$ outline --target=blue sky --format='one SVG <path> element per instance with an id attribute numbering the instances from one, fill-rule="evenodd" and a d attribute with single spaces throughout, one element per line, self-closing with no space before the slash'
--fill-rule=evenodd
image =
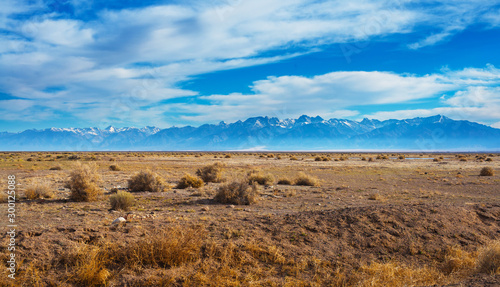
<path id="1" fill-rule="evenodd" d="M 239 120 L 262 115 L 290 118 L 302 115 L 344 118 L 359 120 L 365 117 L 380 119 L 399 119 L 442 114 L 455 119 L 474 120 L 500 129 L 500 1 L 414 1 L 404 0 L 386 1 L 364 0 L 342 1 L 268 0 L 196 1 L 84 1 L 80 0 L 22 1 L 3 0 L 0 4 L 0 131 L 19 131 L 31 128 L 65 127 L 148 126 L 168 127 Z"/>

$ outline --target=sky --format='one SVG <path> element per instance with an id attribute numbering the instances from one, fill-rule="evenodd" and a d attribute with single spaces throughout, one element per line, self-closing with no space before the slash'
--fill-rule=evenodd
<path id="1" fill-rule="evenodd" d="M 337 1 L 305 0 L 272 0 L 96 1 L 70 0 L 24 1 L 2 0 L 0 4 L 0 131 L 14 132 L 34 128 L 157 126 L 161 128 L 209 123 L 232 122 L 255 116 L 294 118 L 304 115 L 360 120 L 366 117 L 380 120 L 424 117 L 440 114 L 458 120 L 469 120 L 500 128 L 500 0 L 454 1 L 364 0 Z"/>

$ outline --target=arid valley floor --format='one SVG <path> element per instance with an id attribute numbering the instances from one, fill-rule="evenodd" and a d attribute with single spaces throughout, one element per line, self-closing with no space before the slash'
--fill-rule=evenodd
<path id="1" fill-rule="evenodd" d="M 7 198 L 1 202 L 2 229 L 0 255 L 4 267 L 0 279 L 0 286 L 500 286 L 500 154 L 425 154 L 296 153 L 100 152 L 94 153 L 28 152 L 24 153 L 0 153 L 0 174 L 2 189 L 5 194 L 9 175 L 15 175 L 17 184 L 16 213 L 16 280 L 8 278 L 7 262 L 9 258 L 7 226 Z M 110 199 L 117 192 L 128 191 L 128 180 L 139 172 L 149 170 L 165 181 L 166 190 L 162 192 L 131 192 L 136 202 L 128 210 L 111 210 Z M 74 201 L 67 186 L 73 170 L 80 165 L 94 165 L 101 180 L 97 184 L 103 194 L 93 201 Z M 249 181 L 253 176 L 263 184 L 254 183 L 255 202 L 247 205 L 223 203 L 214 199 L 222 186 L 235 181 Z M 220 161 L 221 182 L 209 182 L 198 188 L 178 188 L 179 180 L 187 174 L 195 177 L 197 170 Z M 36 186 L 44 186 L 48 193 L 37 196 L 26 194 Z M 483 167 L 493 168 L 494 176 L 479 176 Z M 295 179 L 299 176 L 306 176 L 313 183 L 303 185 Z M 111 224 L 117 217 L 126 217 L 126 222 Z"/>

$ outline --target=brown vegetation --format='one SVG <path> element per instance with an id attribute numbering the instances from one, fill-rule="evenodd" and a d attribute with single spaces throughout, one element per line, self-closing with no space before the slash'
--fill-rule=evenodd
<path id="1" fill-rule="evenodd" d="M 255 184 L 250 186 L 244 181 L 236 181 L 220 186 L 216 195 L 213 199 L 217 202 L 225 204 L 248 205 L 256 202 L 258 193 L 257 187 Z"/>
<path id="2" fill-rule="evenodd" d="M 103 190 L 97 185 L 101 182 L 101 178 L 97 171 L 97 166 L 94 164 L 84 164 L 78 163 L 75 170 L 71 171 L 69 182 L 68 180 L 65 186 L 71 191 L 71 199 L 75 201 L 95 201 L 103 194 Z"/>
<path id="3" fill-rule="evenodd" d="M 110 201 L 111 209 L 116 210 L 123 210 L 127 211 L 133 206 L 135 202 L 135 198 L 132 194 L 125 191 L 117 191 L 117 193 L 112 195 L 109 199 Z"/>
<path id="4" fill-rule="evenodd" d="M 148 170 L 149 171 L 142 171 L 138 173 L 128 180 L 128 189 L 132 192 L 142 192 L 146 191 L 153 192 L 163 192 L 169 189 L 169 188 L 160 176 Z"/>
<path id="5" fill-rule="evenodd" d="M 196 171 L 196 175 L 200 177 L 203 181 L 207 183 L 211 182 L 216 183 L 224 182 L 225 180 L 222 176 L 222 172 L 225 165 L 223 163 L 217 162 L 215 163 L 201 168 Z"/>
<path id="6" fill-rule="evenodd" d="M 185 189 L 190 187 L 195 188 L 199 188 L 203 186 L 204 185 L 204 181 L 201 179 L 197 177 L 189 175 L 190 174 L 185 174 L 179 181 L 176 187 L 176 188 L 181 189 Z"/>

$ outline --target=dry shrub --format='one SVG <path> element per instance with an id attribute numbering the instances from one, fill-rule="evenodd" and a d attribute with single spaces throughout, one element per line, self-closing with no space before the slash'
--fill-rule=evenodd
<path id="1" fill-rule="evenodd" d="M 201 168 L 196 171 L 196 175 L 198 176 L 206 183 L 212 182 L 217 183 L 224 182 L 225 180 L 222 176 L 222 172 L 225 165 L 223 163 L 217 162 L 215 163 Z"/>
<path id="2" fill-rule="evenodd" d="M 319 180 L 315 177 L 308 175 L 302 172 L 300 172 L 297 176 L 294 182 L 295 185 L 304 186 L 319 186 Z"/>
<path id="3" fill-rule="evenodd" d="M 292 185 L 292 181 L 290 179 L 284 178 L 282 178 L 278 180 L 277 184 L 284 185 Z"/>
<path id="4" fill-rule="evenodd" d="M 480 172 L 480 176 L 493 176 L 494 174 L 494 172 L 492 168 L 490 167 L 485 167 L 483 168 L 482 168 Z"/>
<path id="5" fill-rule="evenodd" d="M 60 261 L 66 266 L 70 273 L 68 275 L 70 281 L 82 286 L 106 286 L 108 282 L 108 278 L 112 275 L 106 267 L 110 260 L 110 256 L 106 249 L 102 248 L 99 246 L 93 246 L 85 244 L 80 244 L 63 255 Z"/>
<path id="6" fill-rule="evenodd" d="M 180 180 L 176 188 L 181 189 L 185 189 L 189 187 L 198 188 L 202 187 L 204 184 L 203 180 L 197 177 L 189 175 L 190 174 L 185 174 Z"/>
<path id="7" fill-rule="evenodd" d="M 478 253 L 477 264 L 477 271 L 481 273 L 496 274 L 500 274 L 500 240 L 496 240 L 485 246 L 480 249 Z"/>
<path id="8" fill-rule="evenodd" d="M 146 171 L 142 171 L 138 173 L 128 180 L 128 189 L 132 192 L 141 192 L 145 191 L 154 192 L 163 192 L 169 189 L 169 188 L 160 176 L 148 170 Z"/>
<path id="9" fill-rule="evenodd" d="M 220 203 L 227 204 L 248 205 L 256 202 L 258 193 L 257 186 L 254 184 L 250 186 L 244 181 L 236 181 L 220 186 L 216 195 L 214 198 L 215 201 Z"/>
<path id="10" fill-rule="evenodd" d="M 55 195 L 51 187 L 48 183 L 44 182 L 39 182 L 27 187 L 25 194 L 26 198 L 31 200 L 35 199 L 46 198 L 53 198 Z"/>
<path id="11" fill-rule="evenodd" d="M 297 160 L 299 159 L 295 156 L 290 156 L 290 160 Z"/>
<path id="12" fill-rule="evenodd" d="M 110 201 L 111 209 L 116 210 L 123 210 L 128 211 L 130 207 L 134 206 L 135 199 L 133 195 L 132 194 L 125 191 L 117 191 L 117 193 L 111 196 L 110 197 Z"/>
<path id="13" fill-rule="evenodd" d="M 266 174 L 261 171 L 257 170 L 253 170 L 249 172 L 248 173 L 248 184 L 252 185 L 250 184 L 256 183 L 262 185 L 271 185 L 273 184 L 275 179 L 273 175 L 269 173 L 266 173 Z"/>
<path id="14" fill-rule="evenodd" d="M 76 169 L 71 172 L 69 181 L 66 183 L 65 187 L 70 189 L 71 193 L 71 199 L 75 201 L 93 201 L 97 200 L 99 196 L 103 194 L 103 190 L 98 187 L 98 184 L 102 181 L 97 171 L 97 166 L 93 164 L 84 165 L 78 162 Z"/>
<path id="15" fill-rule="evenodd" d="M 60 166 L 55 166 L 53 167 L 52 167 L 48 170 L 62 170 L 62 167 Z"/>
<path id="16" fill-rule="evenodd" d="M 357 282 L 356 286 L 429 286 L 438 284 L 444 279 L 443 274 L 436 269 L 429 267 L 416 268 L 402 264 L 398 262 L 394 262 L 380 263 L 375 262 L 364 266 L 357 270 L 354 276 Z"/>
<path id="17" fill-rule="evenodd" d="M 109 168 L 111 171 L 121 171 L 121 168 L 117 165 L 110 165 Z"/>

